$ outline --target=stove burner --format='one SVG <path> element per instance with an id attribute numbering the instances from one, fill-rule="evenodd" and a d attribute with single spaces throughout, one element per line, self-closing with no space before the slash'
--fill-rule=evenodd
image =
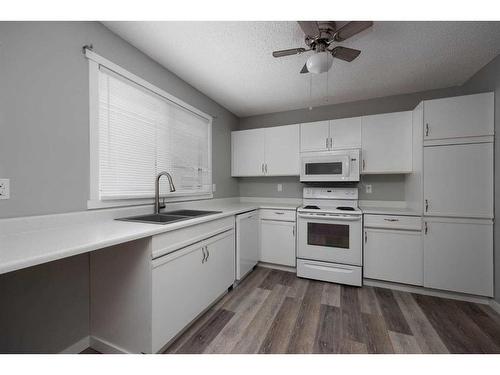
<path id="1" fill-rule="evenodd" d="M 314 205 L 308 205 L 303 208 L 305 209 L 320 209 L 318 206 Z"/>
<path id="2" fill-rule="evenodd" d="M 336 207 L 336 209 L 341 210 L 349 211 L 353 211 L 356 210 L 352 207 L 349 207 L 341 206 L 340 207 Z"/>

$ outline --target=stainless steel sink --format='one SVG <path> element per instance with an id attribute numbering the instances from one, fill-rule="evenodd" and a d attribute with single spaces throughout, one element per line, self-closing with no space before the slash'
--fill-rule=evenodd
<path id="1" fill-rule="evenodd" d="M 162 214 L 151 214 L 147 215 L 143 215 L 130 217 L 119 218 L 115 220 L 127 221 L 142 222 L 147 223 L 166 224 L 170 223 L 189 219 L 191 217 L 185 216 L 174 215 Z"/>
<path id="2" fill-rule="evenodd" d="M 174 211 L 169 211 L 162 213 L 164 214 L 193 217 L 204 216 L 219 213 L 221 213 L 221 211 L 213 211 L 193 210 L 176 210 Z"/>
<path id="3" fill-rule="evenodd" d="M 190 219 L 196 217 L 209 215 L 219 213 L 222 211 L 213 211 L 191 210 L 177 210 L 175 211 L 168 212 L 157 214 L 152 214 L 136 216 L 115 219 L 117 220 L 149 223 L 162 224 L 166 224 Z"/>

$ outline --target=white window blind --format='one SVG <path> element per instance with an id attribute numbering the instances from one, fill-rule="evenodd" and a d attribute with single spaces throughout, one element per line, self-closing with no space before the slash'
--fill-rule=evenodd
<path id="1" fill-rule="evenodd" d="M 211 193 L 210 146 L 210 126 L 208 120 L 101 66 L 99 70 L 99 130 L 98 134 L 99 170 L 99 196 L 101 200 L 140 198 L 154 197 L 154 179 L 159 172 L 166 171 L 171 174 L 177 191 L 170 194 L 165 178 L 160 185 L 160 195 L 198 195 Z"/>

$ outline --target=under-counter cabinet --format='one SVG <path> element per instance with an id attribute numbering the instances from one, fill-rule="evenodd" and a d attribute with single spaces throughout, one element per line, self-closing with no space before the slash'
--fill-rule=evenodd
<path id="1" fill-rule="evenodd" d="M 423 255 L 421 225 L 421 217 L 407 216 L 377 215 L 365 215 L 364 226 L 364 242 L 363 251 L 364 255 L 363 268 L 363 277 L 368 278 L 414 285 L 423 286 Z"/>
<path id="2" fill-rule="evenodd" d="M 233 285 L 235 278 L 235 250 L 234 217 L 228 217 L 156 235 L 152 237 L 115 246 L 91 253 L 90 261 L 91 297 L 91 346 L 102 352 L 158 353 Z"/>
<path id="3" fill-rule="evenodd" d="M 290 176 L 299 175 L 299 124 L 275 127 L 237 131 L 231 132 L 232 142 L 232 177 L 257 176 Z"/>
<path id="4" fill-rule="evenodd" d="M 296 223 L 295 210 L 275 210 L 261 209 L 261 255 L 260 260 L 263 262 L 286 266 L 295 267 L 296 261 Z"/>
<path id="5" fill-rule="evenodd" d="M 478 94 L 424 101 L 424 144 L 437 144 L 439 140 L 447 140 L 464 138 L 492 136 L 494 133 L 494 93 L 490 92 Z"/>
<path id="6" fill-rule="evenodd" d="M 361 173 L 369 174 L 412 173 L 412 111 L 406 111 L 404 112 L 399 112 L 367 116 L 362 117 L 362 126 L 361 130 L 362 138 L 362 160 Z"/>
<path id="7" fill-rule="evenodd" d="M 321 121 L 309 123 L 304 123 L 300 125 L 300 152 L 323 151 L 334 150 L 338 149 L 357 148 L 361 148 L 361 117 L 349 118 L 326 121 Z"/>
<path id="8" fill-rule="evenodd" d="M 493 227 L 492 220 L 482 220 L 447 218 L 425 218 L 424 225 L 424 287 L 491 297 L 493 293 Z"/>

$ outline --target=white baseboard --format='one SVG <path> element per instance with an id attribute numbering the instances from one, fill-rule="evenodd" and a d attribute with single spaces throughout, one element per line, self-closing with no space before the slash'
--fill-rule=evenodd
<path id="1" fill-rule="evenodd" d="M 110 343 L 105 340 L 98 338 L 94 336 L 90 336 L 90 344 L 89 346 L 93 349 L 101 353 L 108 354 L 131 354 L 128 351 L 115 345 Z"/>
<path id="2" fill-rule="evenodd" d="M 483 304 L 491 304 L 492 299 L 487 297 L 478 296 L 458 293 L 439 290 L 432 289 L 416 286 L 414 286 L 384 281 L 369 279 L 363 279 L 363 285 L 385 288 L 418 294 L 427 295 L 458 300 Z"/>
<path id="3" fill-rule="evenodd" d="M 69 346 L 61 351 L 60 350 L 60 354 L 78 354 L 89 347 L 90 345 L 90 337 L 88 336 L 83 337 L 83 338 Z"/>
<path id="4" fill-rule="evenodd" d="M 260 262 L 259 261 L 258 266 L 260 266 L 266 268 L 276 269 L 279 270 L 296 273 L 296 268 L 294 267 L 279 265 L 270 263 Z"/>
<path id="5" fill-rule="evenodd" d="M 495 310 L 496 312 L 500 314 L 500 303 L 496 301 L 493 299 L 492 298 L 489 302 L 491 308 Z"/>

